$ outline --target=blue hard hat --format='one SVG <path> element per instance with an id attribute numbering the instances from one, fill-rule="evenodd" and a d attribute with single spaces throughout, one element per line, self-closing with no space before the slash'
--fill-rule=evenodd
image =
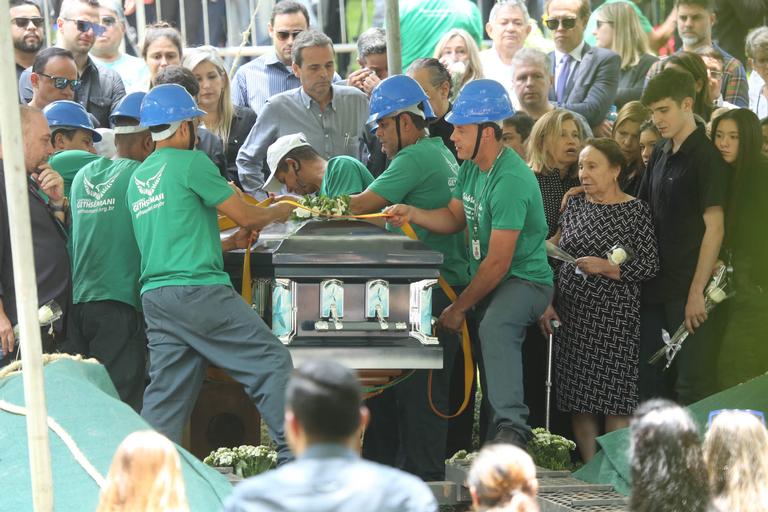
<path id="1" fill-rule="evenodd" d="M 463 125 L 502 121 L 515 113 L 508 94 L 503 85 L 494 80 L 486 79 L 477 79 L 469 82 L 461 89 L 454 103 L 450 112 L 446 115 L 445 120 L 454 125 Z"/>
<path id="2" fill-rule="evenodd" d="M 146 93 L 142 92 L 133 92 L 133 93 L 126 95 L 117 105 L 110 115 L 109 120 L 114 127 L 117 117 L 127 117 L 140 121 L 141 105 Z"/>
<path id="3" fill-rule="evenodd" d="M 51 103 L 42 109 L 44 114 L 52 131 L 59 129 L 82 129 L 91 133 L 94 142 L 100 142 L 102 138 L 101 134 L 94 129 L 94 126 L 88 113 L 82 105 L 76 102 L 68 100 L 59 100 Z"/>
<path id="4" fill-rule="evenodd" d="M 205 115 L 204 111 L 199 109 L 194 99 L 185 88 L 177 84 L 163 84 L 152 88 L 146 95 L 141 103 L 140 116 L 140 125 L 149 127 L 168 124 L 178 121 L 188 120 Z"/>
<path id="5" fill-rule="evenodd" d="M 370 104 L 370 115 L 366 124 L 374 123 L 374 130 L 378 120 L 385 118 L 409 107 L 421 105 L 426 120 L 432 120 L 436 118 L 426 94 L 419 84 L 412 78 L 405 75 L 393 75 L 380 82 L 371 93 Z"/>

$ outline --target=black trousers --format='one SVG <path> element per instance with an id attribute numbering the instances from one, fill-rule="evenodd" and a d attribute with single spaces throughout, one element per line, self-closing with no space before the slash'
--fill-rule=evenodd
<path id="1" fill-rule="evenodd" d="M 405 470 L 427 481 L 445 480 L 445 454 L 448 430 L 448 421 L 436 415 L 431 409 L 428 399 L 428 370 L 416 370 L 410 377 L 401 383 L 368 400 L 367 405 L 371 412 L 371 421 L 365 433 L 362 453 L 365 458 Z M 460 345 L 458 336 L 440 334 L 440 340 L 443 350 L 443 370 L 433 370 L 432 393 L 433 402 L 440 412 L 449 414 L 449 388 L 453 365 Z M 451 303 L 442 291 L 435 287 L 433 291 L 433 313 L 436 317 Z"/>
<path id="2" fill-rule="evenodd" d="M 72 305 L 72 310 L 67 348 L 70 352 L 97 359 L 104 365 L 121 399 L 139 413 L 141 407 L 145 384 L 146 360 L 147 343 L 143 315 L 132 306 L 118 301 L 96 301 Z"/>

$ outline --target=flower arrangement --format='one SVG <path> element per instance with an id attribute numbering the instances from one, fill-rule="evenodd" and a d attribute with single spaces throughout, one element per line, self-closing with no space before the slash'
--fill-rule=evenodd
<path id="1" fill-rule="evenodd" d="M 537 466 L 552 470 L 569 470 L 572 468 L 571 457 L 571 452 L 576 449 L 576 444 L 572 441 L 561 436 L 554 434 L 543 428 L 534 428 L 532 431 L 533 437 L 528 443 L 528 452 Z"/>
<path id="2" fill-rule="evenodd" d="M 350 215 L 349 204 L 350 200 L 348 195 L 344 195 L 336 197 L 316 196 L 303 196 L 296 201 L 307 209 L 301 208 L 296 208 L 292 214 L 292 220 L 303 220 L 311 218 Z"/>
<path id="3" fill-rule="evenodd" d="M 223 447 L 212 452 L 205 458 L 203 462 L 208 465 L 215 467 L 231 467 L 234 474 L 242 478 L 247 478 L 264 472 L 275 467 L 277 462 L 277 456 L 276 452 L 268 447 L 261 445 L 256 447 L 249 445 L 245 445 L 233 448 Z"/>

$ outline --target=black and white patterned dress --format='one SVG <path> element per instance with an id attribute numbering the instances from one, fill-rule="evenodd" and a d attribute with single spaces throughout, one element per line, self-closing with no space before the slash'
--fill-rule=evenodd
<path id="1" fill-rule="evenodd" d="M 557 232 L 561 211 L 561 204 L 565 193 L 572 188 L 580 185 L 579 178 L 570 172 L 562 178 L 558 169 L 553 169 L 535 173 L 541 191 L 544 204 L 545 215 L 549 230 L 547 238 L 551 238 Z"/>
<path id="2" fill-rule="evenodd" d="M 649 208 L 645 202 L 635 199 L 622 203 L 609 205 L 590 203 L 583 195 L 570 198 L 560 221 L 561 232 L 560 247 L 575 258 L 593 256 L 604 258 L 612 247 L 619 244 L 634 251 L 635 257 L 621 264 L 621 277 L 619 281 L 596 275 L 586 277 L 575 273 L 575 265 L 566 263 L 560 266 L 557 295 L 557 311 L 563 323 L 556 339 L 555 359 L 558 408 L 562 411 L 612 415 L 630 415 L 637 404 L 640 284 L 658 272 L 658 250 Z"/>

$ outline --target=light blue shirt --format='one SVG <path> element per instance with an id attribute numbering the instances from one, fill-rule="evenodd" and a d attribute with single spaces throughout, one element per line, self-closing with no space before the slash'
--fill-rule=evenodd
<path id="1" fill-rule="evenodd" d="M 247 480 L 236 487 L 233 493 L 225 502 L 223 512 L 437 512 L 438 506 L 432 493 L 425 483 L 416 477 L 400 470 L 362 459 L 350 449 L 339 445 L 324 444 L 310 446 L 304 454 L 295 461 Z"/>
<path id="2" fill-rule="evenodd" d="M 232 100 L 234 104 L 251 108 L 259 116 L 267 100 L 277 94 L 300 87 L 301 85 L 299 78 L 295 76 L 291 68 L 278 59 L 275 52 L 271 51 L 241 66 L 234 75 L 232 90 Z M 333 81 L 336 82 L 342 80 L 339 75 L 335 73 Z"/>
<path id="3" fill-rule="evenodd" d="M 123 81 L 127 95 L 134 92 L 145 92 L 149 91 L 150 73 L 149 69 L 144 60 L 124 53 L 118 59 L 112 62 L 104 61 L 97 57 L 91 54 L 90 56 L 93 61 L 107 68 L 111 68 L 118 73 Z"/>
<path id="4" fill-rule="evenodd" d="M 266 167 L 265 161 L 268 147 L 281 136 L 300 132 L 304 133 L 309 143 L 323 158 L 328 159 L 335 156 L 347 155 L 365 163 L 368 155 L 364 140 L 364 133 L 369 110 L 367 96 L 355 87 L 332 85 L 332 101 L 322 112 L 317 104 L 301 87 L 277 95 L 269 99 L 262 112 L 240 149 L 236 160 L 240 182 L 246 192 L 258 198 L 267 197 L 261 189 L 264 183 Z"/>

